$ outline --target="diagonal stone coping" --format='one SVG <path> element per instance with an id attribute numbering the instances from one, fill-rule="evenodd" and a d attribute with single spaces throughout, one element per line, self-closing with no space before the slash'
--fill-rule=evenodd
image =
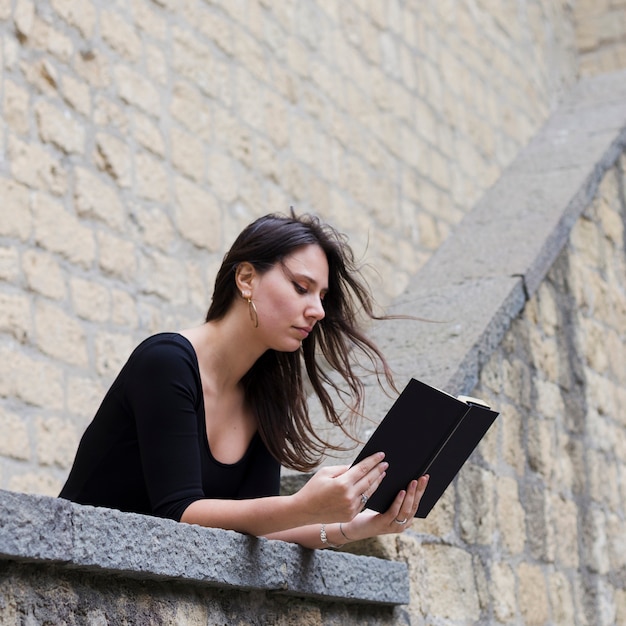
<path id="1" fill-rule="evenodd" d="M 417 274 L 403 294 L 393 304 L 390 313 L 418 316 L 438 321 L 434 323 L 399 320 L 378 324 L 374 330 L 376 340 L 389 358 L 400 384 L 410 377 L 416 377 L 454 394 L 469 393 L 477 383 L 480 369 L 528 299 L 537 289 L 568 239 L 571 228 L 592 199 L 605 172 L 612 167 L 626 148 L 626 71 L 585 79 L 576 85 L 534 138 Z M 373 386 L 367 414 L 378 414 L 378 405 L 389 406 L 389 398 L 378 398 Z"/>
<path id="2" fill-rule="evenodd" d="M 410 599 L 407 566 L 402 563 L 338 552 L 307 550 L 294 544 L 245 536 L 235 532 L 184 524 L 158 518 L 75 504 L 62 499 L 30 495 L 0 490 L 0 559 L 53 564 L 95 573 L 141 579 L 172 580 L 221 588 L 270 591 L 302 597 L 311 597 L 323 600 L 385 605 L 407 604 Z"/>

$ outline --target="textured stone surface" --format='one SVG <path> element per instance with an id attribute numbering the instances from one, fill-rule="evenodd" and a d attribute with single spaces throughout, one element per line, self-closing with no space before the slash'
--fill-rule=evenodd
<path id="1" fill-rule="evenodd" d="M 408 602 L 409 593 L 406 566 L 402 563 L 329 551 L 310 551 L 290 543 L 247 537 L 234 532 L 188 525 L 166 520 L 105 509 L 79 506 L 60 499 L 0 491 L 0 553 L 3 559 L 35 561 L 42 563 L 61 563 L 66 567 L 143 579 L 175 580 L 221 588 L 272 591 L 290 595 L 312 597 L 326 601 L 338 600 L 370 604 L 402 604 Z"/>

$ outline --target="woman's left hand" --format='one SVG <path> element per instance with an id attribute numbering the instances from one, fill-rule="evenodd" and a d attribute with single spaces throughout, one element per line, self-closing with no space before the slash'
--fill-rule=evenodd
<path id="1" fill-rule="evenodd" d="M 400 533 L 410 527 L 428 482 L 428 476 L 426 475 L 410 482 L 406 490 L 399 492 L 393 503 L 385 513 L 377 513 L 367 509 L 356 516 L 352 521 L 342 524 L 343 534 L 352 541 L 358 540 L 385 534 Z"/>

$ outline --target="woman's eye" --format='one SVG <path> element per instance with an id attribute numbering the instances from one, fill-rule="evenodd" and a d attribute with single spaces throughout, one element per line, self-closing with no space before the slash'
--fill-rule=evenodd
<path id="1" fill-rule="evenodd" d="M 293 284 L 295 289 L 297 293 L 301 294 L 305 294 L 307 293 L 307 289 L 301 285 L 295 282 Z"/>

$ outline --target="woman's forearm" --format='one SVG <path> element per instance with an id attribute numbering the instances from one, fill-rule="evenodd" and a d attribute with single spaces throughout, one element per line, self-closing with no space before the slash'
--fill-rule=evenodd
<path id="1" fill-rule="evenodd" d="M 195 501 L 188 506 L 181 517 L 181 522 L 238 531 L 242 533 L 258 536 L 263 536 L 307 525 L 314 521 L 311 515 L 299 502 L 295 495 L 289 496 L 277 496 L 240 500 L 203 499 Z"/>
<path id="2" fill-rule="evenodd" d="M 313 549 L 328 548 L 339 548 L 349 542 L 348 538 L 341 531 L 339 523 L 325 524 L 324 528 L 326 539 L 326 543 L 322 542 L 321 524 L 317 523 L 290 529 L 265 535 L 266 539 L 275 539 L 299 544 L 304 547 Z"/>

